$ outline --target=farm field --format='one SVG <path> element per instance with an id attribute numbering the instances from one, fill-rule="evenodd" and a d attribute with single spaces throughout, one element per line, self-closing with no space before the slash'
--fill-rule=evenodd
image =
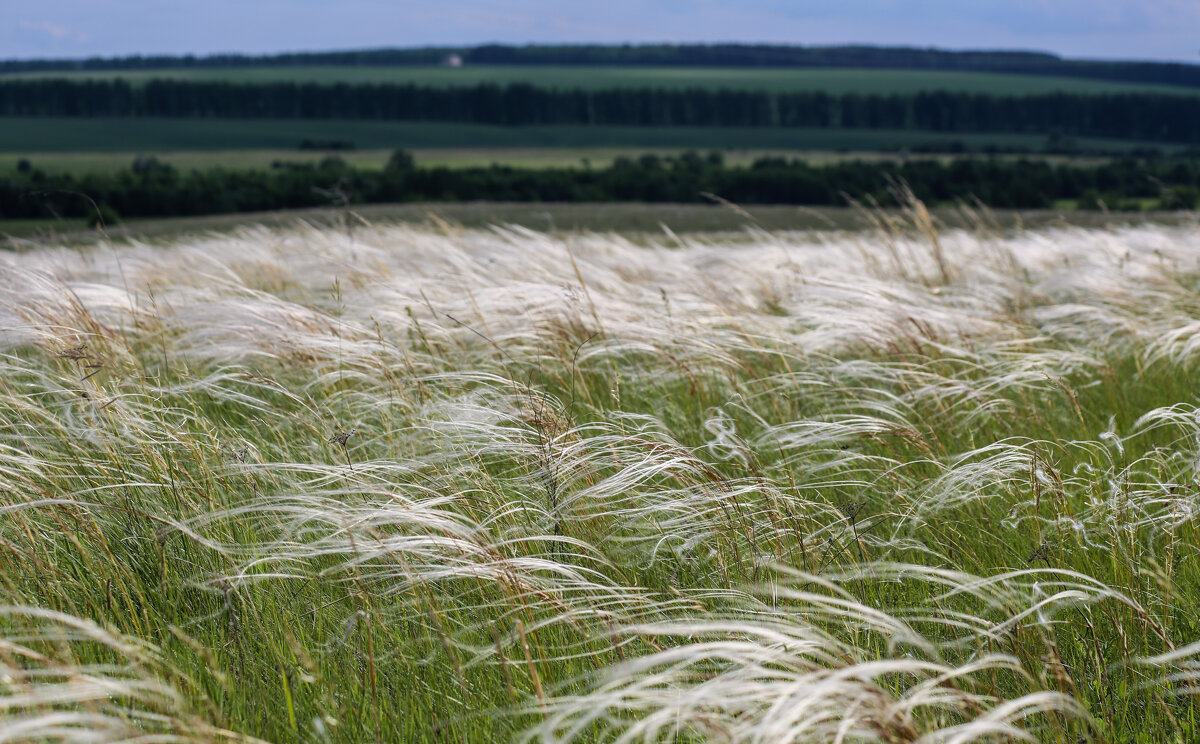
<path id="1" fill-rule="evenodd" d="M 432 86 L 471 86 L 483 83 L 507 84 L 526 83 L 541 87 L 567 89 L 652 88 L 726 88 L 775 92 L 824 91 L 829 93 L 904 94 L 934 90 L 974 92 L 996 95 L 1019 95 L 1060 92 L 1079 93 L 1171 93 L 1196 96 L 1200 90 L 1176 86 L 1129 83 L 1078 78 L 993 73 L 872 69 L 695 68 L 538 66 L 467 66 L 459 68 L 441 67 L 352 67 L 348 66 L 204 68 L 117 71 L 46 72 L 6 74 L 1 79 L 54 78 L 80 79 L 124 79 L 137 83 L 152 79 L 174 79 L 252 83 L 287 81 L 323 83 L 393 83 Z"/>
<path id="2" fill-rule="evenodd" d="M 685 153 L 684 149 L 604 148 L 464 148 L 418 149 L 410 151 L 419 167 L 484 167 L 495 164 L 519 168 L 576 167 L 608 167 L 618 157 L 635 158 L 648 154 L 670 157 Z M 182 169 L 218 167 L 233 168 L 269 168 L 275 163 L 317 163 L 325 157 L 335 156 L 358 168 L 382 169 L 394 151 L 384 149 L 341 151 L 301 151 L 290 150 L 171 151 L 153 154 L 161 161 Z M 136 157 L 148 153 L 128 152 L 102 153 L 74 153 L 47 152 L 0 155 L 0 171 L 14 169 L 23 158 L 47 172 L 106 172 L 127 168 Z M 728 165 L 746 165 L 761 157 L 801 157 L 816 163 L 834 162 L 846 159 L 895 159 L 899 156 L 883 153 L 843 153 L 823 151 L 749 150 L 731 150 L 723 153 Z"/>
<path id="3" fill-rule="evenodd" d="M 12 170 L 24 159 L 47 173 L 70 173 L 109 172 L 126 168 L 139 156 L 152 154 L 161 161 L 184 170 L 211 168 L 268 168 L 277 163 L 317 163 L 329 156 L 339 157 L 358 169 L 383 169 L 393 150 L 308 151 L 269 149 L 259 150 L 70 153 L 40 152 L 0 154 L 0 172 Z M 467 168 L 500 165 L 519 168 L 609 167 L 616 158 L 637 158 L 647 154 L 669 157 L 678 156 L 688 151 L 680 148 L 505 148 L 463 148 L 416 149 L 410 151 L 419 167 Z M 852 160 L 897 162 L 903 158 L 896 153 L 860 151 L 728 149 L 721 151 L 726 165 L 746 166 L 763 157 L 799 158 L 816 165 Z M 1074 156 L 1040 155 L 1039 160 L 1080 164 L 1102 162 L 1105 158 Z M 905 157 L 909 159 L 934 159 L 948 161 L 960 157 L 982 157 L 916 153 Z M 1000 158 L 1022 157 L 1011 154 Z"/>
<path id="4" fill-rule="evenodd" d="M 1194 382 L 1200 302 L 1200 227 L 1187 218 L 1168 224 L 1039 227 L 964 211 L 952 226 L 913 200 L 903 212 L 858 212 L 854 229 L 607 232 L 362 221 L 259 226 L 141 241 L 102 239 L 64 245 L 22 243 L 0 255 L 0 706 L 25 739 L 219 741 L 795 741 L 1193 741 L 1200 735 L 1194 701 L 1200 652 L 1200 412 Z"/>
<path id="5" fill-rule="evenodd" d="M 19 157 L 27 153 L 163 153 L 179 151 L 295 150 L 303 139 L 348 141 L 361 150 L 472 148 L 569 149 L 593 148 L 650 149 L 844 150 L 848 151 L 891 150 L 935 144 L 961 143 L 970 148 L 996 147 L 1041 150 L 1047 137 L 1035 134 L 943 134 L 919 131 L 709 127 L 530 126 L 518 127 L 442 123 L 304 120 L 270 120 L 30 117 L 26 118 L 0 118 L 0 152 Z M 1125 151 L 1159 144 L 1139 141 L 1081 138 L 1074 140 L 1079 148 L 1109 151 Z M 1178 150 L 1178 146 L 1164 145 L 1163 151 Z M 353 151 L 338 154 L 353 158 Z"/>
<path id="6" fill-rule="evenodd" d="M 656 240 L 667 234 L 760 231 L 858 231 L 878 226 L 878 213 L 855 208 L 766 205 L 727 206 L 712 204 L 436 202 L 353 206 L 351 221 L 360 224 L 401 224 L 433 230 L 487 229 L 495 225 L 510 225 L 558 236 L 579 232 L 615 233 L 635 242 Z M 104 229 L 110 237 L 158 244 L 200 234 L 263 227 L 277 230 L 301 223 L 320 228 L 345 229 L 347 214 L 344 209 L 326 207 L 269 212 L 191 217 L 129 219 Z M 984 224 L 1000 231 L 1021 228 L 1098 228 L 1154 224 L 1175 226 L 1193 224 L 1194 216 L 1186 212 L 1124 212 L 1110 215 L 1100 211 L 1073 211 L 1074 203 L 1057 206 L 1054 210 L 996 210 L 983 213 L 955 208 L 935 208 L 930 212 L 940 225 L 966 230 Z M 82 219 L 0 219 L 0 239 L 8 239 L 8 247 L 19 252 L 47 244 L 70 245 L 95 239 L 99 234 Z"/>

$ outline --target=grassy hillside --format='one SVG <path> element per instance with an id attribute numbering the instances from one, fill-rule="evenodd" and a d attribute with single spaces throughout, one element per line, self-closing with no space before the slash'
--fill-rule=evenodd
<path id="1" fill-rule="evenodd" d="M 903 94 L 929 90 L 944 90 L 1006 95 L 1035 94 L 1061 91 L 1075 93 L 1168 93 L 1182 95 L 1200 95 L 1200 89 L 1047 76 L 969 72 L 868 69 L 790 69 L 511 66 L 419 67 L 288 67 L 207 68 L 150 70 L 25 73 L 6 75 L 2 79 L 36 77 L 80 79 L 105 79 L 122 78 L 134 81 L 163 78 L 210 81 L 253 82 L 290 81 L 328 83 L 340 82 L 355 83 L 387 82 L 439 86 L 466 86 L 481 83 L 530 83 L 541 87 L 604 89 L 621 87 L 644 88 L 723 88 L 780 92 L 824 90 L 830 93 Z"/>
<path id="2" fill-rule="evenodd" d="M 971 231 L 940 231 L 920 205 L 911 203 L 867 232 L 614 235 L 347 224 L 213 234 L 163 245 L 31 246 L 0 254 L 0 691 L 5 728 L 23 741 L 233 743 L 493 742 L 702 741 L 769 742 L 1194 742 L 1200 734 L 1194 699 L 1200 675 L 1200 411 L 1195 382 L 1200 230 L 1195 226 L 1007 231 L 978 213 Z"/>
<path id="3" fill-rule="evenodd" d="M 989 146 L 1038 150 L 1046 144 L 1045 136 L 1012 134 L 943 134 L 915 131 L 755 128 L 589 127 L 512 127 L 460 124 L 368 121 L 137 119 L 25 118 L 0 118 L 0 152 L 16 154 L 38 152 L 77 153 L 295 149 L 303 139 L 349 141 L 361 149 L 481 148 L 649 148 L 791 150 L 891 150 L 928 144 L 961 142 L 976 150 Z M 1150 144 L 1136 141 L 1079 139 L 1079 147 L 1109 150 L 1125 150 Z"/>

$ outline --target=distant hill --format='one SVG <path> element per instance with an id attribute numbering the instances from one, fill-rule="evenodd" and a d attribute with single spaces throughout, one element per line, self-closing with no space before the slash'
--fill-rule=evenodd
<path id="1" fill-rule="evenodd" d="M 202 56 L 132 56 L 107 58 L 0 61 L 0 74 L 27 72 L 307 66 L 341 66 L 368 67 L 441 65 L 452 57 L 466 65 L 540 65 L 771 68 L 868 68 L 1013 73 L 1167 85 L 1200 88 L 1200 65 L 1180 63 L 1067 59 L 1048 53 L 1019 51 L 951 51 L 927 48 L 854 46 L 817 47 L 813 46 L 744 44 L 653 45 L 550 45 L 402 48 L 256 55 L 225 54 Z"/>

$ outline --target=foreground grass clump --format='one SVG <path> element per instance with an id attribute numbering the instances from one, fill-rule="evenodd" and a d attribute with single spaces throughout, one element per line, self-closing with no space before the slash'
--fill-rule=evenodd
<path id="1" fill-rule="evenodd" d="M 1200 512 L 1200 411 L 1193 379 L 1200 342 L 1200 232 L 1194 227 L 936 233 L 918 208 L 912 224 L 855 234 L 744 233 L 634 242 L 613 236 L 360 227 L 353 231 L 259 230 L 156 246 L 48 248 L 0 257 L 0 732 L 13 741 L 608 741 L 1189 741 L 1200 735 L 1193 699 L 1200 663 L 1196 521 Z"/>

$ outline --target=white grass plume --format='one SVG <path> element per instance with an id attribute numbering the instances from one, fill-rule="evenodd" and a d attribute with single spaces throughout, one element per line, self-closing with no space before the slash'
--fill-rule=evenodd
<path id="1" fill-rule="evenodd" d="M 167 679 L 156 674 L 162 666 L 156 651 L 144 642 L 111 634 L 92 622 L 56 612 L 28 606 L 0 606 L 0 742 L 60 742 L 64 744 L 109 744 L 141 742 L 195 743 L 236 740 L 255 741 L 209 725 L 189 711 L 191 704 Z"/>

